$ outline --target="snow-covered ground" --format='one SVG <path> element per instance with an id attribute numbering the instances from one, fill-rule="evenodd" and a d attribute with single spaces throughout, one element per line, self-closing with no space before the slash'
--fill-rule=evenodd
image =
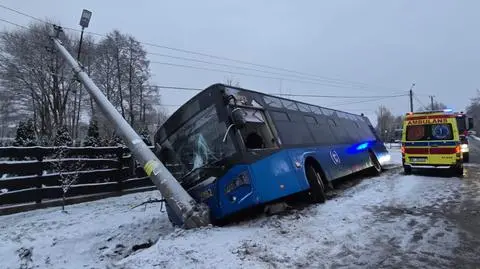
<path id="1" fill-rule="evenodd" d="M 390 153 L 391 158 L 390 163 L 390 164 L 395 165 L 401 165 L 402 163 L 401 146 L 402 145 L 393 143 L 391 144 L 387 144 L 385 145 L 387 149 Z"/>
<path id="2" fill-rule="evenodd" d="M 478 141 L 480 141 L 480 138 L 474 135 L 472 135 L 468 136 Z"/>
<path id="3" fill-rule="evenodd" d="M 455 178 L 442 178 L 400 175 L 398 170 L 385 172 L 381 177 L 366 179 L 323 204 L 315 205 L 276 216 L 260 217 L 224 227 L 210 227 L 192 230 L 173 229 L 164 213 L 160 212 L 160 204 L 152 204 L 135 208 L 131 207 L 159 195 L 156 191 L 130 195 L 69 206 L 67 215 L 58 208 L 46 209 L 0 217 L 0 269 L 17 269 L 23 264 L 30 266 L 25 268 L 220 268 L 305 268 L 368 267 L 372 268 L 409 266 L 418 267 L 426 266 L 438 268 L 448 266 L 460 242 L 458 232 L 452 221 L 438 214 L 453 200 L 462 187 L 462 181 Z M 398 160 L 398 152 L 392 151 L 393 160 Z"/>

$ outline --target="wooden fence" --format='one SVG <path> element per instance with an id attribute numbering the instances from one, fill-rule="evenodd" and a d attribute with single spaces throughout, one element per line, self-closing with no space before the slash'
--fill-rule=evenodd
<path id="1" fill-rule="evenodd" d="M 66 185 L 66 180 L 74 181 L 66 193 L 68 204 L 94 200 L 135 192 L 155 189 L 151 181 L 137 165 L 128 149 L 123 147 L 84 147 L 80 148 L 70 147 L 65 148 L 43 147 L 0 147 L 0 214 L 8 214 L 33 209 L 59 205 L 62 203 L 63 189 Z"/>

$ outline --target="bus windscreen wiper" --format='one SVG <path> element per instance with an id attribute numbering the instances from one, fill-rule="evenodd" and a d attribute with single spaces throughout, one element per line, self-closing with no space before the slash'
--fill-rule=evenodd
<path id="1" fill-rule="evenodd" d="M 211 166 L 209 165 L 211 164 L 205 164 L 205 165 L 195 168 L 190 171 L 179 179 L 182 181 L 186 178 L 190 176 L 200 169 L 216 169 L 219 167 Z"/>

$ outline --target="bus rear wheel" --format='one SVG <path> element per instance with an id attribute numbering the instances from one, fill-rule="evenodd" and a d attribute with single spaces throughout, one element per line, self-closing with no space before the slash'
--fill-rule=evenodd
<path id="1" fill-rule="evenodd" d="M 311 165 L 309 165 L 306 170 L 306 173 L 310 188 L 308 192 L 309 200 L 313 203 L 324 203 L 326 200 L 325 189 L 325 185 L 321 176 L 319 172 Z"/>
<path id="2" fill-rule="evenodd" d="M 371 151 L 369 151 L 369 155 L 370 159 L 373 164 L 373 171 L 375 175 L 377 175 L 381 173 L 382 169 L 382 167 L 375 154 Z"/>

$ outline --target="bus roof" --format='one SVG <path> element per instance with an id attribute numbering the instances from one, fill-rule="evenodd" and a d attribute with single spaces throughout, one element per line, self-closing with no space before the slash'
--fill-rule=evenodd
<path id="1" fill-rule="evenodd" d="M 357 114 L 326 107 L 317 105 L 296 100 L 290 99 L 283 97 L 275 96 L 275 95 L 262 92 L 233 86 L 227 85 L 220 83 L 215 83 L 217 84 L 213 84 L 201 91 L 195 95 L 185 103 L 178 108 L 172 115 L 172 116 L 178 112 L 179 112 L 185 108 L 188 104 L 190 104 L 196 100 L 200 95 L 205 94 L 205 92 L 217 90 L 222 90 L 224 87 L 238 90 L 243 91 L 254 93 L 261 95 L 284 100 L 311 106 L 316 106 L 322 108 L 340 112 L 352 115 L 366 117 L 362 114 Z"/>
<path id="2" fill-rule="evenodd" d="M 211 98 L 212 94 L 220 94 L 220 91 L 230 88 L 236 90 L 240 91 L 249 92 L 261 96 L 266 96 L 278 99 L 305 105 L 312 106 L 335 112 L 345 113 L 351 115 L 358 117 L 368 118 L 363 115 L 356 114 L 320 106 L 307 103 L 282 97 L 279 97 L 274 95 L 252 90 L 242 88 L 233 86 L 226 85 L 221 83 L 217 83 L 211 85 L 198 93 L 186 102 L 175 111 L 164 123 L 157 131 L 157 133 L 155 136 L 159 135 L 158 132 L 163 131 L 167 133 L 174 130 L 179 127 L 176 125 L 180 125 L 187 120 L 200 111 L 202 107 L 207 107 L 201 103 L 211 103 Z"/>

